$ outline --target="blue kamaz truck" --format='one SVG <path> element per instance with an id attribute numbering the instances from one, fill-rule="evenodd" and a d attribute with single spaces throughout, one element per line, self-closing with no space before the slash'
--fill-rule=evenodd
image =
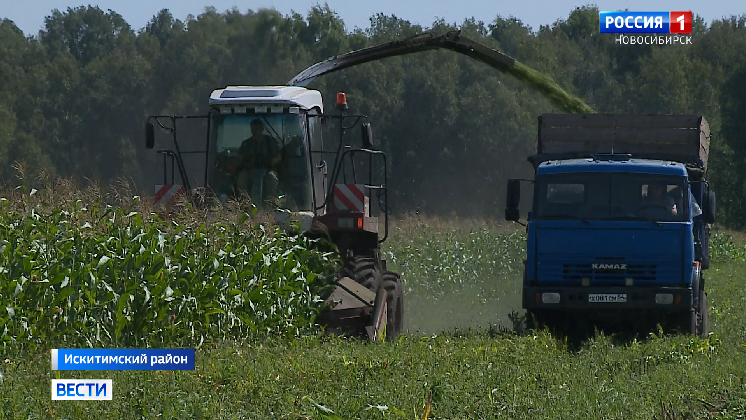
<path id="1" fill-rule="evenodd" d="M 588 325 L 627 323 L 634 327 L 654 327 L 658 325 L 691 334 L 704 335 L 708 332 L 707 298 L 703 271 L 709 267 L 709 225 L 715 221 L 715 196 L 707 181 L 707 163 L 710 133 L 705 117 L 694 115 L 545 114 L 540 116 L 536 153 L 527 159 L 534 165 L 534 180 L 512 179 L 508 181 L 505 219 L 511 221 L 520 221 L 519 205 L 523 180 L 533 185 L 533 200 L 527 219 L 527 253 L 524 270 L 522 303 L 530 326 L 545 325 L 565 331 Z"/>

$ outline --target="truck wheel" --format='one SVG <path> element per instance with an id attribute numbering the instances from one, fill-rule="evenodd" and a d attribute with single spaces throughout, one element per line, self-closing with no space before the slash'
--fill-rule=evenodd
<path id="1" fill-rule="evenodd" d="M 376 293 L 380 284 L 380 271 L 378 270 L 375 258 L 365 257 L 355 257 L 345 261 L 342 275 L 351 278 L 368 289 Z"/>
<path id="2" fill-rule="evenodd" d="M 696 335 L 698 331 L 698 310 L 694 310 L 689 313 L 686 318 L 684 328 L 685 326 L 685 333 L 689 334 Z"/>
<path id="3" fill-rule="evenodd" d="M 387 292 L 387 319 L 386 338 L 392 340 L 397 338 L 403 332 L 404 316 L 404 303 L 403 288 L 400 276 L 396 273 L 389 271 L 384 271 L 382 277 L 382 284 Z"/>
<path id="4" fill-rule="evenodd" d="M 676 321 L 676 329 L 679 333 L 687 335 L 698 335 L 698 310 L 692 310 L 694 311 L 682 312 L 677 314 Z"/>
<path id="5" fill-rule="evenodd" d="M 542 313 L 539 311 L 531 311 L 527 310 L 525 314 L 526 330 L 537 330 L 543 328 L 546 323 Z"/>
<path id="6" fill-rule="evenodd" d="M 707 336 L 709 333 L 709 319 L 707 299 L 707 293 L 702 292 L 700 299 L 699 305 L 698 318 L 699 327 L 698 331 L 700 336 Z"/>

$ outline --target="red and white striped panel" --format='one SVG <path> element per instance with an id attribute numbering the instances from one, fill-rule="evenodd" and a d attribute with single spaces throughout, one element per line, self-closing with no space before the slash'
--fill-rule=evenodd
<path id="1" fill-rule="evenodd" d="M 335 184 L 333 192 L 333 202 L 332 209 L 335 211 L 351 211 L 362 212 L 368 216 L 369 200 L 365 193 L 365 186 L 362 184 Z"/>
<path id="2" fill-rule="evenodd" d="M 155 185 L 155 196 L 154 198 L 155 204 L 170 204 L 174 202 L 178 196 L 182 195 L 185 191 L 182 185 L 176 184 L 168 184 L 164 185 Z"/>

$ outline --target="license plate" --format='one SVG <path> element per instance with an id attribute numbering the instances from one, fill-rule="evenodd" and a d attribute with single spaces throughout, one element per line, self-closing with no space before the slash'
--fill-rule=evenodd
<path id="1" fill-rule="evenodd" d="M 588 294 L 588 303 L 623 303 L 627 302 L 627 294 Z"/>

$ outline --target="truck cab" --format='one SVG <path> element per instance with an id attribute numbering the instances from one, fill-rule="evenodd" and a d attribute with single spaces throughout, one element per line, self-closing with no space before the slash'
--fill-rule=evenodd
<path id="1" fill-rule="evenodd" d="M 527 219 L 527 253 L 524 271 L 522 302 L 528 316 L 542 324 L 562 324 L 557 326 L 570 329 L 594 320 L 612 324 L 629 323 L 636 327 L 658 323 L 694 333 L 706 334 L 706 299 L 702 270 L 709 266 L 707 222 L 713 222 L 714 197 L 708 190 L 702 167 L 673 155 L 664 160 L 665 153 L 649 153 L 650 143 L 636 130 L 637 142 L 627 142 L 620 136 L 621 149 L 630 153 L 609 152 L 589 142 L 577 144 L 577 136 L 589 136 L 579 127 L 565 139 L 562 152 L 540 153 L 530 159 L 535 165 L 533 200 Z M 519 220 L 520 180 L 510 180 L 506 219 Z M 537 149 L 545 152 L 551 142 L 556 149 L 558 137 L 552 138 L 550 129 L 543 128 L 544 140 Z M 572 115 L 570 121 L 599 126 L 602 122 L 595 115 L 583 121 Z"/>

